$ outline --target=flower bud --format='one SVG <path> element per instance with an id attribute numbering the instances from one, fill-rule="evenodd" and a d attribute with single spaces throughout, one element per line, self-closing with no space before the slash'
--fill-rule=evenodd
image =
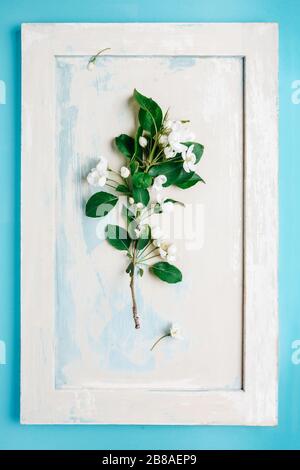
<path id="1" fill-rule="evenodd" d="M 130 174 L 130 172 L 128 168 L 124 166 L 122 167 L 121 168 L 120 173 L 123 178 L 128 178 Z"/>
<path id="2" fill-rule="evenodd" d="M 139 139 L 139 145 L 143 148 L 145 148 L 146 147 L 148 142 L 147 143 L 147 139 L 143 136 L 140 136 Z"/>

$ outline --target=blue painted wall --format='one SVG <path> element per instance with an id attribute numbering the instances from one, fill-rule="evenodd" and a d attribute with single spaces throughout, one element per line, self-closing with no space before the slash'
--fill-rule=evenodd
<path id="1" fill-rule="evenodd" d="M 300 0 L 139 0 L 53 0 L 46 2 L 42 0 L 0 0 L 0 220 L 0 336 L 1 346 L 0 369 L 0 449 L 61 449 L 65 448 L 78 449 L 150 448 L 157 449 L 177 448 L 204 449 L 263 449 L 300 448 L 300 366 L 297 353 L 292 361 L 292 342 L 300 338 L 300 208 L 300 154 L 299 150 L 300 132 L 300 105 L 296 96 L 292 99 L 292 83 L 300 78 L 300 55 L 299 51 L 300 33 Z M 280 213 L 280 363 L 279 426 L 275 428 L 212 427 L 98 426 L 20 426 L 19 421 L 19 374 L 20 338 L 19 315 L 20 292 L 19 279 L 20 258 L 19 249 L 20 227 L 19 213 L 20 183 L 20 23 L 25 22 L 134 22 L 138 21 L 153 22 L 188 22 L 192 21 L 215 22 L 279 22 L 280 28 Z M 3 91 L 6 87 L 6 101 Z"/>

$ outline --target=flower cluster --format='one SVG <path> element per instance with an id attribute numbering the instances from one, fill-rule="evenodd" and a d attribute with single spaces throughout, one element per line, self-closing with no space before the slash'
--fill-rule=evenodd
<path id="1" fill-rule="evenodd" d="M 95 168 L 92 168 L 87 177 L 87 180 L 89 184 L 95 187 L 102 187 L 106 185 L 108 172 L 107 170 L 108 168 L 108 164 L 107 159 L 100 155 L 99 160 L 99 161 Z"/>
<path id="2" fill-rule="evenodd" d="M 107 160 L 101 156 L 96 166 L 87 174 L 87 181 L 91 186 L 113 188 L 111 192 L 101 191 L 92 195 L 86 205 L 86 216 L 91 217 L 103 217 L 114 207 L 122 196 L 127 199 L 123 209 L 126 226 L 106 225 L 106 237 L 111 246 L 126 253 L 130 261 L 125 271 L 129 274 L 132 300 L 132 311 L 135 327 L 139 328 L 140 324 L 135 295 L 135 281 L 136 275 L 142 276 L 145 268 L 162 281 L 170 283 L 176 283 L 182 281 L 182 272 L 173 264 L 176 260 L 176 245 L 166 238 L 159 226 L 150 226 L 148 218 L 152 214 L 170 213 L 176 204 L 183 204 L 167 197 L 168 186 L 173 185 L 183 190 L 190 188 L 203 181 L 196 171 L 204 149 L 202 145 L 194 141 L 194 136 L 190 130 L 188 121 L 169 120 L 156 102 L 134 90 L 134 97 L 139 107 L 139 126 L 134 137 L 122 134 L 115 139 L 116 146 L 127 162 L 118 170 L 109 169 Z M 169 333 L 172 337 L 176 337 L 176 329 Z M 91 62 L 95 63 L 96 55 Z"/>

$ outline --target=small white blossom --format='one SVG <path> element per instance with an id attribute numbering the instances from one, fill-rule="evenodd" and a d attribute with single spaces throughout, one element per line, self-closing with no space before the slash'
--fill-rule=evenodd
<path id="1" fill-rule="evenodd" d="M 175 245 L 176 244 L 171 243 L 166 240 L 165 240 L 160 243 L 159 250 L 160 257 L 163 259 L 165 259 L 169 262 L 174 262 L 176 259 L 176 255 L 177 249 Z"/>
<path id="2" fill-rule="evenodd" d="M 174 121 L 170 120 L 167 120 L 165 124 L 165 128 L 169 130 L 171 130 L 173 125 Z"/>
<path id="3" fill-rule="evenodd" d="M 138 210 L 143 209 L 144 206 L 143 203 L 139 202 L 136 204 L 137 209 L 140 209 Z"/>
<path id="4" fill-rule="evenodd" d="M 146 138 L 144 136 L 140 136 L 139 139 L 139 145 L 143 148 L 145 148 L 146 147 L 148 142 Z"/>
<path id="5" fill-rule="evenodd" d="M 170 328 L 170 336 L 175 339 L 183 339 L 181 332 L 180 326 L 177 324 L 172 324 Z"/>
<path id="6" fill-rule="evenodd" d="M 169 337 L 174 339 L 181 340 L 183 339 L 183 335 L 182 337 L 180 326 L 177 324 L 172 324 L 167 332 L 160 337 L 155 342 L 152 346 L 150 350 L 150 351 L 154 351 L 153 350 L 159 342 L 165 338 Z"/>
<path id="7" fill-rule="evenodd" d="M 164 153 L 166 158 L 169 159 L 174 158 L 176 154 L 176 151 L 172 149 L 172 147 L 170 146 L 168 146 L 164 148 Z"/>
<path id="8" fill-rule="evenodd" d="M 161 191 L 163 188 L 163 183 L 164 185 L 167 181 L 167 177 L 164 175 L 159 175 L 154 178 L 153 187 L 156 191 Z"/>
<path id="9" fill-rule="evenodd" d="M 162 134 L 159 139 L 159 144 L 163 146 L 163 147 L 167 145 L 168 143 L 168 136 L 166 134 Z"/>
<path id="10" fill-rule="evenodd" d="M 121 166 L 120 173 L 123 178 L 128 178 L 130 174 L 130 172 L 128 168 L 124 166 L 122 168 Z"/>
<path id="11" fill-rule="evenodd" d="M 189 129 L 188 124 L 180 121 L 174 121 L 168 120 L 165 124 L 165 134 L 163 134 L 162 142 L 165 147 L 164 152 L 167 159 L 172 158 L 177 154 L 180 154 L 186 151 L 186 147 L 183 142 L 193 141 L 195 137 L 193 133 Z"/>
<path id="12" fill-rule="evenodd" d="M 106 159 L 105 158 L 101 156 L 97 165 L 95 169 L 94 167 L 89 173 L 87 177 L 87 180 L 90 185 L 97 187 L 102 187 L 106 184 L 107 176 L 107 168 L 108 164 Z"/>
<path id="13" fill-rule="evenodd" d="M 158 248 L 160 247 L 162 243 L 166 240 L 166 238 L 163 232 L 160 227 L 156 226 L 155 226 L 151 228 L 151 236 L 153 241 L 153 245 Z"/>
<path id="14" fill-rule="evenodd" d="M 186 172 L 195 171 L 196 167 L 195 165 L 196 161 L 196 157 L 194 153 L 193 152 L 194 145 L 191 145 L 182 155 L 183 161 L 184 159 L 183 167 Z"/>
<path id="15" fill-rule="evenodd" d="M 108 166 L 108 162 L 106 158 L 102 156 L 100 156 L 99 159 L 99 161 L 96 167 L 97 170 L 100 174 L 105 172 L 106 171 Z"/>

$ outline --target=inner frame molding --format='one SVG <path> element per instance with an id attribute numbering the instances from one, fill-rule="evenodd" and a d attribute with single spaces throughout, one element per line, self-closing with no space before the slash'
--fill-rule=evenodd
<path id="1" fill-rule="evenodd" d="M 275 425 L 277 421 L 277 250 L 278 216 L 277 201 L 278 193 L 277 174 L 278 170 L 277 91 L 278 48 L 277 24 L 136 24 L 26 24 L 22 26 L 22 276 L 21 312 L 22 316 L 22 372 L 21 419 L 22 423 L 187 424 Z M 241 57 L 244 64 L 244 101 L 243 143 L 245 164 L 243 170 L 244 181 L 243 196 L 243 329 L 244 335 L 243 358 L 243 389 L 202 391 L 145 389 L 126 390 L 117 388 L 113 390 L 81 388 L 73 390 L 55 389 L 55 199 L 53 189 L 55 185 L 55 61 L 58 56 L 92 56 L 96 45 L 102 37 L 111 46 L 112 56 L 170 56 Z M 39 224 L 34 223 L 33 218 L 39 213 Z M 40 253 L 34 259 L 31 253 Z"/>

